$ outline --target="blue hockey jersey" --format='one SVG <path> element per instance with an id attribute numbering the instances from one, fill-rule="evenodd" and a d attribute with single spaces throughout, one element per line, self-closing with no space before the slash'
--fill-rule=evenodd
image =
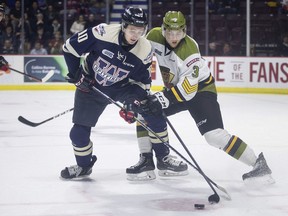
<path id="1" fill-rule="evenodd" d="M 63 46 L 63 52 L 69 73 L 73 75 L 78 69 L 80 65 L 81 59 L 83 56 L 82 66 L 85 72 L 96 79 L 96 84 L 99 88 L 108 86 L 119 87 L 131 82 L 136 82 L 145 89 L 149 89 L 151 84 L 151 78 L 150 73 L 152 58 L 152 49 L 150 43 L 145 37 L 141 37 L 135 45 L 128 50 L 123 47 L 122 44 L 123 37 L 121 29 L 121 24 L 100 24 L 100 25 L 90 28 L 84 30 L 71 36 L 65 43 Z"/>

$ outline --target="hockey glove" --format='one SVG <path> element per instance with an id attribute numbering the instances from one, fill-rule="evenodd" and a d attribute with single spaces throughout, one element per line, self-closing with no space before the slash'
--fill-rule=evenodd
<path id="1" fill-rule="evenodd" d="M 155 94 L 148 96 L 148 98 L 146 104 L 142 107 L 143 111 L 147 114 L 153 114 L 155 115 L 162 114 L 162 109 L 164 109 L 168 107 L 169 105 L 169 100 L 165 97 L 164 93 L 160 91 L 161 92 L 156 92 Z"/>
<path id="2" fill-rule="evenodd" d="M 119 112 L 120 116 L 121 117 L 127 122 L 130 124 L 135 122 L 135 118 L 133 118 L 137 116 L 137 113 L 141 113 L 142 111 L 140 103 L 141 102 L 134 98 L 129 98 L 124 102 L 123 107 L 125 109 L 121 109 Z"/>
<path id="3" fill-rule="evenodd" d="M 124 120 L 130 124 L 135 122 L 134 116 L 135 118 L 135 113 L 131 111 L 127 111 L 123 109 L 122 108 L 119 112 L 120 117 L 124 119 Z"/>
<path id="4" fill-rule="evenodd" d="M 10 73 L 9 65 L 5 58 L 2 56 L 0 56 L 0 70 L 5 72 L 6 73 Z"/>
<path id="5" fill-rule="evenodd" d="M 95 81 L 95 80 L 87 75 L 85 75 L 82 73 L 80 72 L 83 70 L 79 69 L 77 72 L 75 77 L 72 77 L 69 73 L 68 76 L 67 75 L 66 79 L 69 83 L 73 83 L 78 89 L 84 92 L 90 92 L 92 86 L 94 85 Z"/>

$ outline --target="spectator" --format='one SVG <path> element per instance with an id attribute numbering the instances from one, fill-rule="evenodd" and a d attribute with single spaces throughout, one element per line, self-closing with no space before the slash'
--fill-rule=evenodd
<path id="1" fill-rule="evenodd" d="M 211 56 L 215 56 L 219 55 L 219 43 L 215 42 L 211 42 L 210 44 L 209 42 L 209 55 Z"/>
<path id="2" fill-rule="evenodd" d="M 15 49 L 16 42 L 16 38 L 13 32 L 13 28 L 10 24 L 9 26 L 6 26 L 5 31 L 3 33 L 2 38 L 1 45 L 3 44 L 4 46 L 4 42 L 7 40 L 9 40 L 12 44 L 12 45 L 14 48 Z"/>
<path id="3" fill-rule="evenodd" d="M 48 37 L 52 38 L 56 32 L 60 31 L 62 35 L 63 33 L 63 26 L 59 21 L 58 19 L 54 19 L 51 24 L 51 25 L 48 26 L 48 31 L 50 36 Z"/>
<path id="4" fill-rule="evenodd" d="M 71 33 L 74 34 L 83 30 L 84 30 L 85 26 L 85 22 L 84 17 L 83 15 L 79 15 L 78 19 L 73 22 L 71 27 L 70 30 Z"/>
<path id="5" fill-rule="evenodd" d="M 22 44 L 21 40 L 22 24 L 21 18 L 17 27 L 16 28 L 15 37 L 16 35 L 16 50 L 23 51 L 24 48 L 24 54 L 29 54 L 31 50 L 31 45 L 30 43 L 33 32 L 32 33 L 30 22 L 28 18 L 28 14 L 26 12 L 24 15 L 24 44 Z"/>
<path id="6" fill-rule="evenodd" d="M 11 22 L 13 27 L 13 31 L 17 30 L 16 29 L 16 27 L 19 23 L 19 21 L 21 17 L 21 2 L 18 0 L 15 3 L 15 7 L 11 9 L 10 14 Z"/>
<path id="7" fill-rule="evenodd" d="M 1 4 L 5 11 L 5 14 L 10 14 L 11 9 L 9 8 L 5 2 L 1 2 L 3 3 Z"/>
<path id="8" fill-rule="evenodd" d="M 2 54 L 16 54 L 16 52 L 13 45 L 11 40 L 7 39 L 4 41 L 3 47 L 1 53 Z"/>
<path id="9" fill-rule="evenodd" d="M 34 43 L 32 42 L 38 41 L 44 46 L 46 47 L 47 45 L 47 41 L 48 43 L 49 38 L 46 31 L 46 33 L 45 33 L 43 28 L 40 25 L 37 30 L 36 35 L 34 35 L 32 41 L 31 39 L 32 45 L 32 47 L 34 47 Z"/>
<path id="10" fill-rule="evenodd" d="M 106 10 L 106 4 L 104 0 L 91 0 L 90 6 L 91 5 L 89 8 L 90 13 L 92 13 L 96 15 L 101 14 L 105 14 Z"/>
<path id="11" fill-rule="evenodd" d="M 93 27 L 99 24 L 95 18 L 95 15 L 92 13 L 90 13 L 88 17 L 88 19 L 85 24 L 85 29 L 91 27 Z"/>
<path id="12" fill-rule="evenodd" d="M 79 5 L 77 9 L 77 13 L 80 15 L 84 15 L 84 16 L 89 13 L 88 8 L 89 10 L 89 6 L 90 6 L 88 1 L 84 0 L 80 0 L 80 1 Z"/>
<path id="13" fill-rule="evenodd" d="M 278 0 L 267 0 L 269 1 L 265 2 L 267 4 L 268 8 L 268 12 L 269 14 L 273 14 L 274 15 L 278 13 L 279 8 L 279 4 Z"/>
<path id="14" fill-rule="evenodd" d="M 209 10 L 209 14 L 217 14 L 217 13 L 219 6 L 218 2 L 215 1 L 217 0 L 209 0 L 208 6 Z"/>
<path id="15" fill-rule="evenodd" d="M 223 0 L 222 3 L 220 3 L 218 11 L 218 14 L 237 14 L 239 12 L 240 4 L 240 0 Z"/>
<path id="16" fill-rule="evenodd" d="M 52 25 L 53 21 L 56 19 L 58 19 L 57 11 L 55 10 L 53 5 L 51 4 L 49 4 L 46 11 L 45 12 L 45 16 L 47 19 L 47 25 Z"/>
<path id="17" fill-rule="evenodd" d="M 46 48 L 44 48 L 40 41 L 36 41 L 34 47 L 31 51 L 30 54 L 33 55 L 47 55 L 48 53 Z"/>
<path id="18" fill-rule="evenodd" d="M 279 13 L 282 14 L 288 14 L 288 0 L 283 0 L 280 2 Z"/>
<path id="19" fill-rule="evenodd" d="M 230 43 L 226 42 L 223 44 L 222 50 L 222 54 L 220 55 L 225 56 L 234 56 L 234 52 L 232 48 Z"/>
<path id="20" fill-rule="evenodd" d="M 10 15 L 6 13 L 4 17 L 6 18 L 2 19 L 1 23 L 2 25 L 2 26 L 6 27 L 4 26 L 12 25 L 13 27 L 11 20 Z"/>
<path id="21" fill-rule="evenodd" d="M 76 14 L 77 16 L 77 9 L 79 6 L 78 2 L 75 0 L 67 0 L 67 18 L 71 20 L 72 18 L 73 20 Z M 64 14 L 64 10 L 61 10 L 60 13 L 62 15 Z"/>
<path id="22" fill-rule="evenodd" d="M 282 38 L 282 42 L 283 43 L 279 44 L 278 49 L 278 55 L 282 57 L 288 57 L 288 33 L 286 33 Z"/>
<path id="23" fill-rule="evenodd" d="M 45 11 L 47 9 L 47 5 L 46 0 L 37 0 L 39 7 L 41 11 Z"/>
<path id="24" fill-rule="evenodd" d="M 38 13 L 36 16 L 36 29 L 40 28 L 44 28 L 42 29 L 47 30 L 47 25 L 44 20 L 44 15 L 42 13 Z"/>
<path id="25" fill-rule="evenodd" d="M 37 29 L 36 24 L 37 20 L 36 15 L 41 12 L 38 6 L 38 2 L 37 1 L 33 1 L 31 5 L 27 8 L 26 12 L 27 12 L 31 27 L 33 32 L 36 32 Z"/>
<path id="26" fill-rule="evenodd" d="M 54 38 L 50 40 L 49 45 L 48 43 L 49 49 L 49 54 L 62 54 L 62 46 L 64 43 L 63 38 L 62 40 L 61 32 L 59 31 L 54 33 Z"/>

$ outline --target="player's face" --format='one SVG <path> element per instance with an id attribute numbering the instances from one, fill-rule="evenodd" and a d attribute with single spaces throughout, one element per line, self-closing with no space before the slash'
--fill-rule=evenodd
<path id="1" fill-rule="evenodd" d="M 124 36 L 127 42 L 131 45 L 135 44 L 139 39 L 141 37 L 145 35 L 145 29 L 144 27 L 140 27 L 129 25 L 128 24 L 127 28 L 124 29 Z"/>
<path id="2" fill-rule="evenodd" d="M 168 44 L 173 48 L 175 48 L 179 43 L 184 36 L 185 32 L 184 34 L 183 30 L 170 30 L 166 29 L 164 32 L 164 35 Z"/>

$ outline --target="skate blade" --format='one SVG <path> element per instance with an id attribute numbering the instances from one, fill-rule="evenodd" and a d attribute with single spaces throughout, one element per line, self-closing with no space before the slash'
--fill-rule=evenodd
<path id="1" fill-rule="evenodd" d="M 271 175 L 269 174 L 266 175 L 257 177 L 248 178 L 244 180 L 244 183 L 248 186 L 252 186 L 256 187 L 274 184 L 275 182 L 275 181 Z"/>
<path id="2" fill-rule="evenodd" d="M 59 178 L 62 180 L 67 181 L 87 181 L 91 180 L 90 176 L 92 172 L 90 173 L 85 175 L 77 176 L 79 177 L 69 178 L 63 178 L 60 174 Z"/>
<path id="3" fill-rule="evenodd" d="M 155 172 L 153 170 L 151 171 L 147 171 L 137 174 L 127 174 L 127 180 L 132 181 L 147 181 L 152 180 L 156 178 Z"/>
<path id="4" fill-rule="evenodd" d="M 177 172 L 176 172 L 169 170 L 159 170 L 158 173 L 158 175 L 164 177 L 179 176 L 184 176 L 189 174 L 188 170 Z"/>

